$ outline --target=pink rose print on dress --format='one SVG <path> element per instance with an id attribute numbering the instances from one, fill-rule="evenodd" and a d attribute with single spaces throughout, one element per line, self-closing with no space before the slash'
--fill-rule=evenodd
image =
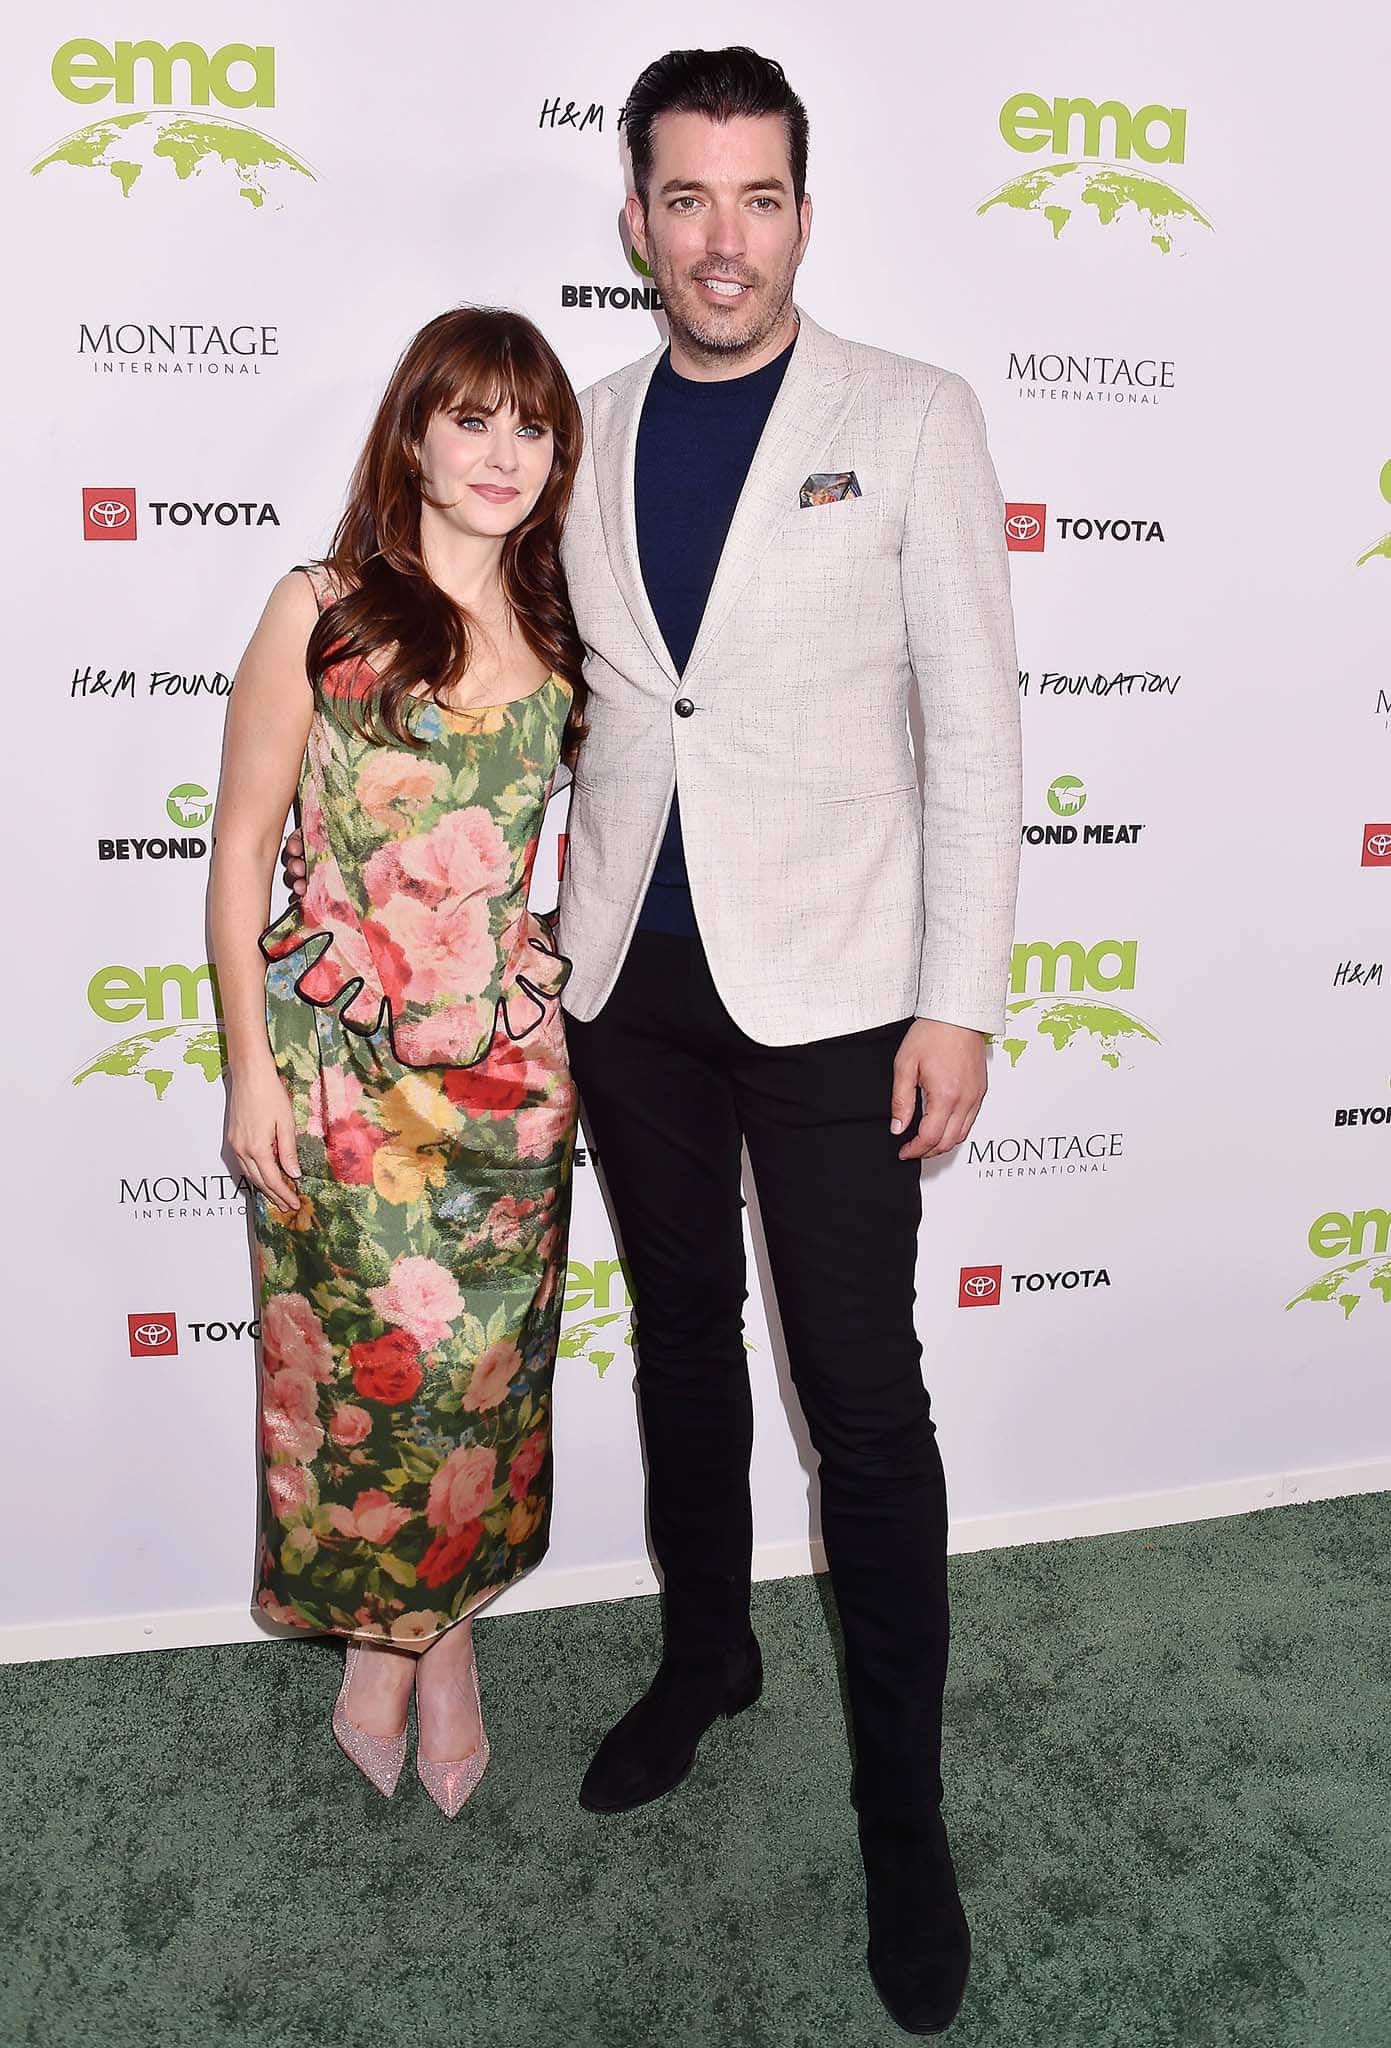
<path id="1" fill-rule="evenodd" d="M 326 1384 L 333 1376 L 334 1354 L 319 1317 L 303 1295 L 290 1292 L 270 1296 L 264 1304 L 261 1317 L 262 1346 L 267 1369 L 271 1374 L 284 1370 L 308 1374 L 313 1379 Z"/>
<path id="2" fill-rule="evenodd" d="M 346 889 L 337 861 L 330 853 L 313 864 L 302 902 L 302 913 L 306 922 L 319 928 L 331 928 L 344 923 L 357 925 L 356 914 L 347 896 Z"/>
<path id="3" fill-rule="evenodd" d="M 535 1431 L 525 1439 L 513 1457 L 509 1473 L 508 1488 L 513 1501 L 520 1501 L 525 1498 L 544 1463 L 548 1444 L 548 1429 L 542 1428 Z"/>
<path id="4" fill-rule="evenodd" d="M 451 1066 L 451 1062 L 473 1060 L 491 1031 L 492 1015 L 485 1004 L 470 1000 L 461 1000 L 412 1022 L 409 1034 L 409 1048 L 412 1059 L 421 1064 L 444 1066 L 449 1070 L 444 1077 L 445 1091 L 451 1101 L 458 1099 L 450 1085 L 453 1074 L 469 1070 Z"/>
<path id="5" fill-rule="evenodd" d="M 274 1512 L 282 1520 L 288 1520 L 312 1504 L 317 1491 L 310 1475 L 301 1464 L 274 1464 L 267 1469 L 266 1482 Z"/>
<path id="6" fill-rule="evenodd" d="M 372 1418 L 368 1411 L 355 1403 L 341 1403 L 334 1409 L 329 1421 L 329 1435 L 335 1444 L 344 1448 L 354 1447 L 362 1443 L 371 1433 Z"/>
<path id="7" fill-rule="evenodd" d="M 436 1260 L 415 1254 L 394 1260 L 387 1285 L 368 1290 L 368 1299 L 382 1320 L 406 1330 L 426 1352 L 448 1339 L 451 1322 L 466 1306 L 453 1275 Z"/>
<path id="8" fill-rule="evenodd" d="M 482 1235 L 488 1238 L 500 1249 L 512 1248 L 531 1240 L 535 1234 L 535 1225 L 529 1221 L 542 1206 L 536 1201 L 505 1195 L 492 1206 L 484 1223 Z"/>
<path id="9" fill-rule="evenodd" d="M 520 1158 L 542 1160 L 551 1156 L 563 1142 L 576 1115 L 576 1090 L 571 1082 L 557 1087 L 550 1100 L 523 1110 L 518 1114 L 516 1124 L 517 1150 Z"/>
<path id="10" fill-rule="evenodd" d="M 306 1131 L 309 1136 L 323 1139 L 327 1130 L 350 1118 L 359 1105 L 363 1090 L 362 1080 L 353 1070 L 325 1064 L 321 1069 L 316 1081 L 308 1089 L 309 1110 Z"/>
<path id="11" fill-rule="evenodd" d="M 312 784 L 306 784 L 301 794 L 301 827 L 307 853 L 322 857 L 329 852 L 329 841 L 321 804 L 317 794 Z"/>
<path id="12" fill-rule="evenodd" d="M 484 1351 L 476 1362 L 468 1387 L 462 1398 L 462 1408 L 476 1412 L 497 1408 L 505 1399 L 513 1381 L 522 1371 L 522 1357 L 516 1345 L 506 1340 L 501 1340 Z"/>
<path id="13" fill-rule="evenodd" d="M 456 1535 L 482 1514 L 495 1488 L 497 1455 L 491 1446 L 472 1445 L 457 1448 L 432 1478 L 425 1512 L 427 1523 L 449 1535 Z"/>
<path id="14" fill-rule="evenodd" d="M 448 771 L 440 763 L 381 748 L 370 755 L 358 772 L 356 787 L 358 799 L 374 824 L 380 829 L 398 834 L 410 831 L 415 815 L 437 801 L 448 780 Z"/>
<path id="15" fill-rule="evenodd" d="M 318 1419 L 318 1396 L 315 1381 L 306 1373 L 286 1370 L 276 1373 L 266 1372 L 262 1385 L 262 1441 L 267 1455 L 285 1457 L 307 1464 L 316 1456 L 324 1441 L 324 1433 Z"/>
<path id="16" fill-rule="evenodd" d="M 337 1533 L 378 1546 L 387 1545 L 411 1518 L 411 1511 L 395 1502 L 381 1489 L 368 1489 L 359 1493 L 351 1509 L 339 1504 L 332 1504 L 327 1510 L 330 1523 Z"/>
<path id="17" fill-rule="evenodd" d="M 364 878 L 370 899 L 378 905 L 394 894 L 406 894 L 434 908 L 449 899 L 498 895 L 511 881 L 512 857 L 502 831 L 490 813 L 477 805 L 450 813 L 429 832 L 378 850 L 365 865 Z"/>
<path id="18" fill-rule="evenodd" d="M 266 1618 L 282 1626 L 291 1626 L 303 1629 L 310 1625 L 303 1618 L 268 1590 L 263 1589 L 258 1594 L 257 1607 Z"/>
<path id="19" fill-rule="evenodd" d="M 404 995 L 410 1003 L 428 1003 L 447 993 L 475 997 L 487 986 L 496 966 L 496 950 L 489 926 L 486 902 L 476 899 L 429 907 L 414 897 L 398 893 L 380 906 L 369 930 L 382 929 L 405 962 Z"/>

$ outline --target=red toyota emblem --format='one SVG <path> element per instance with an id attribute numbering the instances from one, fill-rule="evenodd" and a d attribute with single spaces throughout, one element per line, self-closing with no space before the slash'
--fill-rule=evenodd
<path id="1" fill-rule="evenodd" d="M 1046 505 L 1037 503 L 1009 503 L 1005 507 L 1005 532 L 1009 551 L 1038 552 L 1044 551 L 1046 532 Z"/>
<path id="2" fill-rule="evenodd" d="M 991 1306 L 998 1305 L 1002 1294 L 1002 1266 L 964 1266 L 960 1272 L 958 1305 L 962 1307 Z"/>
<path id="3" fill-rule="evenodd" d="M 177 1317 L 173 1312 L 147 1313 L 128 1316 L 128 1326 L 130 1355 L 135 1358 L 178 1355 Z"/>
<path id="4" fill-rule="evenodd" d="M 1382 866 L 1391 866 L 1391 823 L 1373 823 L 1365 825 L 1361 862 L 1363 867 Z"/>
<path id="5" fill-rule="evenodd" d="M 83 530 L 85 540 L 133 540 L 137 539 L 137 502 L 134 487 L 83 487 Z"/>

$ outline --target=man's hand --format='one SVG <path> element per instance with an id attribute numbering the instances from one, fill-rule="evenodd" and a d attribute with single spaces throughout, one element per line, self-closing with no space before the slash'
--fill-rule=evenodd
<path id="1" fill-rule="evenodd" d="M 307 885 L 307 874 L 302 831 L 297 829 L 291 833 L 282 850 L 282 872 L 287 887 L 298 898 L 304 898 Z"/>
<path id="2" fill-rule="evenodd" d="M 915 1113 L 919 1089 L 925 1101 L 917 1131 L 899 1150 L 902 1160 L 944 1156 L 961 1143 L 970 1131 L 988 1087 L 984 1037 L 978 1030 L 921 1018 L 912 1025 L 899 1046 L 894 1062 L 890 1128 L 896 1135 L 909 1129 Z"/>

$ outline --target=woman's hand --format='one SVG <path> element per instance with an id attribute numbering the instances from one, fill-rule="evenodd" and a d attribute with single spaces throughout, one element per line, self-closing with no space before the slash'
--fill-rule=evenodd
<path id="1" fill-rule="evenodd" d="M 273 1064 L 231 1077 L 227 1131 L 228 1143 L 247 1178 L 281 1210 L 291 1215 L 298 1210 L 302 1198 L 293 1183 L 299 1176 L 293 1109 L 288 1090 Z"/>
<path id="2" fill-rule="evenodd" d="M 282 874 L 286 887 L 299 899 L 303 899 L 307 886 L 307 869 L 304 856 L 303 832 L 297 828 L 287 838 L 281 854 Z"/>

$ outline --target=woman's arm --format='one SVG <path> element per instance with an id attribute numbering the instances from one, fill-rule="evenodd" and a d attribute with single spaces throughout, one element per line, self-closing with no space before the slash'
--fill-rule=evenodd
<path id="1" fill-rule="evenodd" d="M 213 842 L 208 921 L 221 996 L 229 1070 L 228 1141 L 252 1183 L 284 1210 L 293 1211 L 300 1203 L 292 1182 L 298 1173 L 291 1102 L 274 1064 L 265 1024 L 265 962 L 257 942 L 268 921 L 271 880 L 284 826 L 293 799 L 313 711 L 312 693 L 305 671 L 305 651 L 318 611 L 307 577 L 294 571 L 277 583 L 238 669 L 230 699 Z"/>

